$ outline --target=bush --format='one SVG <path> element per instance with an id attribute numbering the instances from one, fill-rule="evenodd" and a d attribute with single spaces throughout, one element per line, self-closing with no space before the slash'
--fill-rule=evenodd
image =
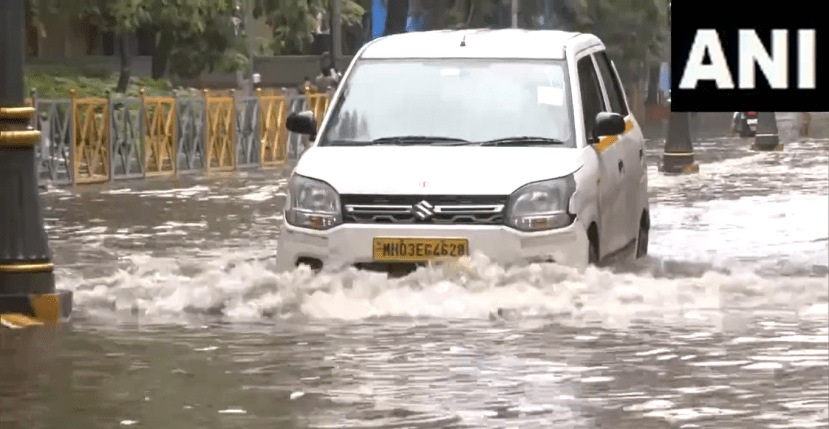
<path id="1" fill-rule="evenodd" d="M 114 91 L 118 78 L 118 74 L 102 68 L 86 67 L 71 68 L 57 67 L 40 68 L 28 67 L 25 79 L 27 95 L 34 88 L 39 98 L 70 98 L 70 89 L 75 89 L 79 97 L 105 97 L 107 91 Z M 140 88 L 145 88 L 146 95 L 172 95 L 173 85 L 167 80 L 154 80 L 149 78 L 131 77 L 126 96 L 138 97 Z"/>

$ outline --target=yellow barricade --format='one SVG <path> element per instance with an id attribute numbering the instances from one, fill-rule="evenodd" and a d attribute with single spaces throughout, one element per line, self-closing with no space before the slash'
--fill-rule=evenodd
<path id="1" fill-rule="evenodd" d="M 70 91 L 72 112 L 73 160 L 73 183 L 80 184 L 101 183 L 109 180 L 111 171 L 111 161 L 109 139 L 109 109 L 108 98 L 77 98 L 75 89 Z"/>
<path id="2" fill-rule="evenodd" d="M 287 130 L 285 126 L 288 110 L 288 104 L 286 98 L 282 95 L 278 94 L 268 95 L 263 94 L 261 89 L 257 89 L 257 94 L 259 106 L 260 120 L 260 163 L 263 168 L 283 165 L 287 160 Z"/>
<path id="3" fill-rule="evenodd" d="M 143 118 L 144 130 L 144 163 L 146 176 L 167 176 L 174 175 L 176 170 L 176 142 L 177 138 L 176 121 L 176 100 L 172 97 L 146 97 L 142 88 L 140 94 L 144 108 Z"/>
<path id="4" fill-rule="evenodd" d="M 206 161 L 205 166 L 207 171 L 234 171 L 236 163 L 236 137 L 235 114 L 235 97 L 231 96 L 211 96 L 204 89 L 205 109 L 207 121 L 205 140 L 206 146 Z"/>
<path id="5" fill-rule="evenodd" d="M 327 93 L 318 93 L 306 92 L 306 98 L 308 105 L 308 109 L 312 111 L 316 120 L 318 129 L 320 127 L 325 114 L 328 108 L 330 100 L 330 95 Z"/>

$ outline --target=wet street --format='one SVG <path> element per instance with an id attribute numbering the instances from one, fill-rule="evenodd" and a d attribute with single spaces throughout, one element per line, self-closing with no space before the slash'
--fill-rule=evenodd
<path id="1" fill-rule="evenodd" d="M 649 152 L 652 222 L 650 258 L 610 270 L 590 268 L 583 272 L 552 265 L 505 269 L 476 256 L 470 263 L 421 270 L 399 280 L 357 271 L 313 275 L 306 270 L 276 275 L 273 268 L 287 173 L 256 171 L 237 177 L 162 179 L 95 187 L 44 190 L 45 213 L 60 286 L 75 291 L 74 323 L 60 329 L 0 331 L 0 429 L 195 428 L 682 428 L 825 428 L 829 422 L 829 328 L 827 289 L 829 238 L 829 139 L 788 144 L 782 153 L 749 152 L 750 140 L 722 139 L 697 143 L 700 175 L 666 178 L 655 171 L 660 151 L 654 142 Z"/>

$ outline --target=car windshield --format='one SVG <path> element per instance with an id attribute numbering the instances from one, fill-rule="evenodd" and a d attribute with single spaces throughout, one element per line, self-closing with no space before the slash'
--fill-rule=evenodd
<path id="1" fill-rule="evenodd" d="M 430 60 L 396 59 L 392 60 L 362 60 L 356 64 L 343 86 L 343 96 L 334 107 L 331 119 L 322 134 L 320 145 L 409 144 L 459 145 L 504 140 L 499 146 L 518 144 L 524 139 L 540 144 L 574 147 L 573 128 L 565 61 L 446 59 Z"/>

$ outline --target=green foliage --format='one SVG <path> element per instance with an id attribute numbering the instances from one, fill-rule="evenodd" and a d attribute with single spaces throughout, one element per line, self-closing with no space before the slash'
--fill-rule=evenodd
<path id="1" fill-rule="evenodd" d="M 196 77 L 204 71 L 234 71 L 244 66 L 249 62 L 244 54 L 246 48 L 243 38 L 236 34 L 232 4 L 230 0 L 143 0 L 149 7 L 149 19 L 147 23 L 152 25 L 157 32 L 156 38 L 157 50 L 169 57 L 169 68 L 173 75 L 184 78 Z"/>
<path id="2" fill-rule="evenodd" d="M 135 31 L 144 23 L 150 20 L 147 1 L 143 0 L 63 0 L 55 3 L 59 3 L 61 12 L 76 16 L 105 31 L 113 31 L 119 33 L 130 33 Z"/>
<path id="3" fill-rule="evenodd" d="M 610 56 L 616 63 L 620 73 L 626 77 L 636 70 L 662 59 L 668 39 L 667 17 L 668 13 L 668 0 L 554 0 L 553 10 L 562 29 L 566 30 L 593 33 L 600 37 L 606 45 Z M 498 6 L 498 0 L 459 0 L 448 14 L 450 27 L 465 26 L 468 18 L 470 28 L 486 27 L 491 25 Z M 520 0 L 520 13 L 525 23 L 532 17 L 540 14 L 537 0 Z"/>
<path id="4" fill-rule="evenodd" d="M 667 20 L 668 8 L 668 0 L 568 0 L 564 3 L 575 18 L 573 30 L 593 33 L 600 37 L 607 45 L 608 53 L 615 61 L 620 72 L 626 74 L 661 58 L 668 36 Z"/>
<path id="5" fill-rule="evenodd" d="M 331 0 L 257 0 L 253 12 L 255 18 L 263 17 L 272 30 L 273 36 L 272 49 L 275 55 L 294 55 L 307 53 L 312 41 L 312 33 L 316 27 L 316 16 L 319 11 L 330 10 Z M 342 0 L 342 19 L 343 25 L 360 25 L 362 17 L 365 12 L 366 1 Z"/>
<path id="6" fill-rule="evenodd" d="M 28 67 L 25 79 L 27 95 L 34 88 L 37 93 L 38 97 L 54 99 L 58 98 L 62 99 L 69 98 L 70 90 L 75 89 L 79 97 L 104 97 L 107 91 L 111 91 L 115 88 L 118 74 L 102 68 L 81 67 L 77 68 L 67 67 Z M 166 80 L 157 80 L 133 77 L 127 96 L 136 97 L 141 87 L 146 88 L 147 95 L 167 95 L 171 93 L 173 88 L 170 82 Z"/>
<path id="7" fill-rule="evenodd" d="M 47 13 L 59 13 L 97 25 L 103 29 L 119 32 L 133 32 L 140 27 L 149 25 L 157 31 L 156 39 L 157 49 L 165 59 L 165 68 L 174 75 L 185 78 L 194 77 L 205 71 L 233 71 L 249 66 L 244 16 L 251 7 L 254 18 L 264 18 L 272 32 L 271 49 L 277 55 L 308 53 L 318 12 L 331 9 L 331 0 L 27 0 L 27 18 L 30 24 L 44 32 L 40 17 Z M 552 4 L 563 29 L 594 33 L 603 39 L 620 72 L 626 75 L 662 57 L 668 34 L 667 24 L 668 0 L 557 0 Z M 491 26 L 499 0 L 458 0 L 450 7 L 443 1 L 426 2 L 442 16 L 439 25 L 445 28 Z M 343 0 L 343 27 L 360 25 L 362 17 L 371 4 L 371 0 Z M 521 0 L 521 13 L 525 18 L 538 14 L 536 0 Z"/>
<path id="8" fill-rule="evenodd" d="M 204 71 L 230 71 L 239 69 L 248 63 L 246 56 L 241 53 L 245 51 L 244 38 L 236 34 L 231 7 L 232 0 L 27 0 L 27 19 L 29 23 L 45 32 L 40 18 L 46 13 L 60 14 L 97 26 L 100 30 L 121 33 L 133 33 L 143 26 L 153 28 L 156 32 L 156 43 L 166 65 L 169 58 L 169 69 L 174 75 L 185 78 L 196 77 Z"/>

